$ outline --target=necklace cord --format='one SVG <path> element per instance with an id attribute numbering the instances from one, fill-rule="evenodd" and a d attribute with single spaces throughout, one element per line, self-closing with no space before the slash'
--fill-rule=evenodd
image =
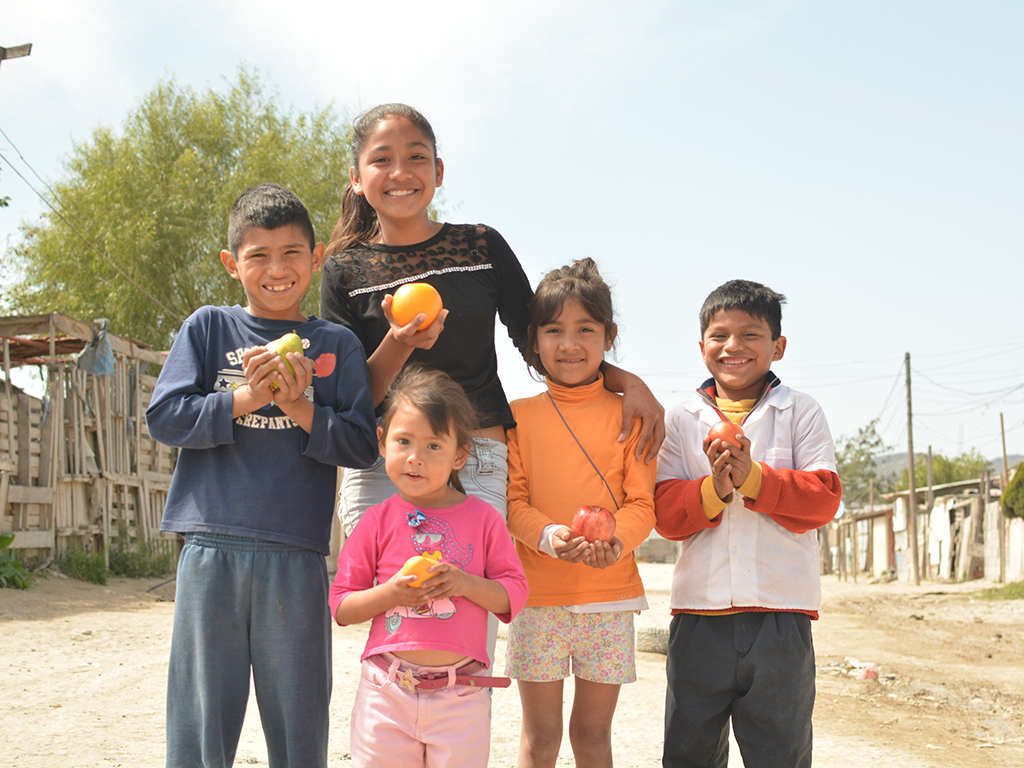
<path id="1" fill-rule="evenodd" d="M 558 407 L 549 390 L 547 394 L 556 412 L 560 417 L 569 432 L 591 465 L 595 470 L 601 479 L 609 493 L 617 511 L 620 507 L 616 498 L 607 481 L 578 439 Z"/>

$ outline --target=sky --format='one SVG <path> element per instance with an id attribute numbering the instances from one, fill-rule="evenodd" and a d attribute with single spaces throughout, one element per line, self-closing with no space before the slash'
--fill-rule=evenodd
<path id="1" fill-rule="evenodd" d="M 409 102 L 431 119 L 445 164 L 443 208 L 449 221 L 489 223 L 506 237 L 534 285 L 547 271 L 581 257 L 593 257 L 613 287 L 621 339 L 611 360 L 642 377 L 667 408 L 687 398 L 707 375 L 700 356 L 698 311 L 706 295 L 726 280 L 742 278 L 764 283 L 789 297 L 782 317 L 787 353 L 773 368 L 783 381 L 819 400 L 838 441 L 878 418 L 878 432 L 894 452 L 907 451 L 906 353 L 911 355 L 913 448 L 953 456 L 974 448 L 990 459 L 1001 455 L 1000 414 L 1008 453 L 1024 453 L 1024 28 L 1024 4 L 1011 0 L 864 0 L 854 3 L 770 0 L 734 2 L 559 0 L 393 2 L 189 0 L 49 0 L 46 4 L 9 1 L 0 6 L 0 46 L 33 43 L 32 55 L 0 65 L 0 197 L 10 196 L 10 207 L 0 209 L 0 255 L 18 240 L 18 224 L 38 220 L 43 206 L 15 169 L 43 191 L 33 171 L 49 182 L 66 177 L 65 160 L 102 125 L 119 131 L 126 117 L 159 80 L 172 78 L 197 90 L 226 89 L 241 66 L 250 66 L 297 111 L 330 104 L 347 117 L 381 102 Z M 541 391 L 504 334 L 498 343 L 501 378 L 512 399 Z M 6 255 L 0 265 L 0 293 L 15 279 Z"/>

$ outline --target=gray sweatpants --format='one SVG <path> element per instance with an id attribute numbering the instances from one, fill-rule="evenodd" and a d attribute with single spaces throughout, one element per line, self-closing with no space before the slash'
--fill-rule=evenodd
<path id="1" fill-rule="evenodd" d="M 250 669 L 272 768 L 315 768 L 327 765 L 328 711 L 331 689 L 331 627 L 327 600 L 329 583 L 324 555 L 307 549 L 246 538 L 208 534 L 188 534 L 178 565 L 167 697 L 167 768 L 229 766 L 233 763 L 249 696 Z"/>

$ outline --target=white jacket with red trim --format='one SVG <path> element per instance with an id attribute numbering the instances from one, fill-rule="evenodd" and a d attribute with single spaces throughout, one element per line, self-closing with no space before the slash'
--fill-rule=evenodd
<path id="1" fill-rule="evenodd" d="M 819 554 L 815 530 L 833 518 L 842 496 L 836 469 L 834 446 L 824 414 L 815 399 L 780 384 L 776 378 L 775 385 L 761 397 L 743 423 L 744 434 L 751 440 L 751 458 L 761 464 L 763 472 L 762 488 L 756 500 L 746 499 L 738 491 L 721 515 L 709 521 L 704 515 L 700 494 L 700 482 L 710 471 L 708 459 L 701 449 L 704 437 L 721 416 L 701 394 L 673 408 L 667 416 L 667 436 L 659 455 L 656 498 L 657 530 L 666 538 L 682 540 L 682 550 L 674 570 L 670 607 L 675 611 L 728 611 L 736 608 L 817 612 L 820 606 Z"/>

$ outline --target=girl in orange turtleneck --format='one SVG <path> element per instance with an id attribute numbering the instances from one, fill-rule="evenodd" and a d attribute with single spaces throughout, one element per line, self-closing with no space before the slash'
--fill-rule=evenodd
<path id="1" fill-rule="evenodd" d="M 509 457 L 508 524 L 531 587 L 527 606 L 511 624 L 507 652 L 507 674 L 518 681 L 523 713 L 519 767 L 555 766 L 562 738 L 562 689 L 571 667 L 576 691 L 568 730 L 576 765 L 612 766 L 611 724 L 621 684 L 635 681 L 633 613 L 648 607 L 633 552 L 653 530 L 655 465 L 635 456 L 641 426 L 637 419 L 627 440 L 621 441 L 621 398 L 603 387 L 602 364 L 616 337 L 610 289 L 589 257 L 549 273 L 541 282 L 531 305 L 527 362 L 547 379 L 546 393 L 511 403 L 517 426 L 508 432 Z M 582 506 L 602 506 L 614 512 L 616 527 L 611 541 L 589 542 L 571 529 L 574 513 Z"/>

